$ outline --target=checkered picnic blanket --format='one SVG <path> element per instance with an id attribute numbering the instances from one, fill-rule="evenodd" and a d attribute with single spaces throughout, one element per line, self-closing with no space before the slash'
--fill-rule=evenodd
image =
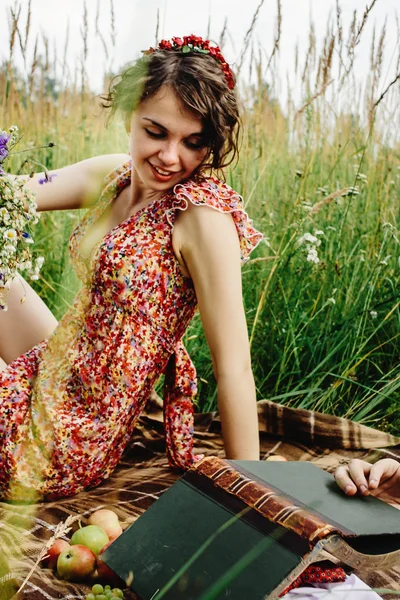
<path id="1" fill-rule="evenodd" d="M 59 523 L 71 515 L 84 521 L 93 511 L 103 507 L 112 508 L 119 516 L 124 528 L 128 526 L 148 508 L 170 486 L 179 478 L 180 473 L 169 468 L 166 460 L 162 418 L 162 404 L 154 393 L 117 469 L 112 476 L 96 488 L 66 499 L 27 506 L 0 503 L 0 600 L 51 600 L 60 599 L 69 600 L 84 598 L 89 589 L 88 585 L 69 583 L 59 580 L 53 572 L 40 566 L 35 569 L 22 590 L 17 591 L 35 563 L 37 556 Z M 386 455 L 400 459 L 400 439 L 347 420 L 310 411 L 293 409 L 267 401 L 258 402 L 262 458 L 266 458 L 271 454 L 281 454 L 289 460 L 309 461 L 332 473 L 337 465 L 352 458 L 367 458 L 373 461 Z M 210 455 L 224 456 L 219 418 L 216 413 L 196 414 L 195 423 L 195 435 L 196 451 Z M 389 572 L 358 572 L 357 575 L 372 587 L 400 590 L 400 565 Z M 128 591 L 125 595 L 127 600 L 134 599 L 134 594 Z M 389 594 L 386 598 L 395 598 Z"/>

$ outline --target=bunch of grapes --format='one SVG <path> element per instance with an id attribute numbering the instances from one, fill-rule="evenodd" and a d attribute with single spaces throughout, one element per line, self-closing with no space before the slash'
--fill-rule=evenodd
<path id="1" fill-rule="evenodd" d="M 86 600 L 123 600 L 124 595 L 121 589 L 115 588 L 111 589 L 110 585 L 103 586 L 100 584 L 93 585 L 91 593 L 86 595 Z"/>

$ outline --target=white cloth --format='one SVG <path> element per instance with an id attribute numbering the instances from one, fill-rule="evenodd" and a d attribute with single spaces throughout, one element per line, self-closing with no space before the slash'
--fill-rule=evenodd
<path id="1" fill-rule="evenodd" d="M 311 587 L 300 587 L 292 590 L 282 597 L 286 600 L 382 600 L 381 596 L 375 593 L 368 585 L 362 582 L 356 575 L 352 574 L 347 577 L 345 582 L 338 583 L 316 584 Z"/>

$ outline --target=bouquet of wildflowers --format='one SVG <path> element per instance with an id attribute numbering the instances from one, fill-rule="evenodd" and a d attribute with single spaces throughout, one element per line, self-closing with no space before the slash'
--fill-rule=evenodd
<path id="1" fill-rule="evenodd" d="M 7 310 L 7 295 L 12 281 L 20 271 L 24 271 L 31 279 L 38 279 L 40 270 L 44 260 L 42 256 L 34 256 L 31 247 L 33 240 L 31 233 L 31 226 L 37 223 L 39 216 L 36 211 L 35 194 L 25 186 L 26 178 L 9 175 L 3 170 L 3 165 L 13 148 L 19 141 L 18 127 L 14 126 L 9 129 L 8 133 L 0 129 L 0 310 Z"/>

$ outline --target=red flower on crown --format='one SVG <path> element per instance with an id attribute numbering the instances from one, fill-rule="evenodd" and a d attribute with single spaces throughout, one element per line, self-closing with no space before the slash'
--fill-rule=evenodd
<path id="1" fill-rule="evenodd" d="M 200 36 L 191 35 L 181 38 L 172 36 L 171 41 L 167 40 L 163 40 L 159 43 L 158 48 L 150 48 L 142 53 L 146 54 L 150 54 L 157 51 L 163 51 L 178 50 L 184 53 L 195 52 L 208 53 L 219 62 L 226 79 L 229 89 L 233 89 L 235 85 L 233 74 L 228 63 L 225 60 L 218 46 L 211 46 L 209 40 L 203 40 Z"/>

